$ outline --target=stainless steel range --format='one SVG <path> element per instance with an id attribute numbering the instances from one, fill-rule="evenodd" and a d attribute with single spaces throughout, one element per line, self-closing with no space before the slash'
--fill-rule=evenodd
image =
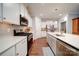
<path id="1" fill-rule="evenodd" d="M 27 55 L 29 55 L 29 49 L 31 48 L 33 41 L 33 34 L 32 33 L 22 32 L 16 32 L 16 30 L 14 30 L 14 36 L 27 36 Z"/>

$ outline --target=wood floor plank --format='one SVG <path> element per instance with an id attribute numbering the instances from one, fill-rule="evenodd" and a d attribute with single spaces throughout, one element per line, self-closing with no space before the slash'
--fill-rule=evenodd
<path id="1" fill-rule="evenodd" d="M 33 41 L 32 47 L 30 48 L 29 52 L 29 56 L 43 56 L 42 46 L 43 47 L 48 47 L 47 40 L 44 36 L 43 38 L 39 38 Z"/>

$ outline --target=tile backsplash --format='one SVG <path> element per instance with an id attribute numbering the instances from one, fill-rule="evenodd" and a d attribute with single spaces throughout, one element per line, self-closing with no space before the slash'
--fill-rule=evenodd
<path id="1" fill-rule="evenodd" d="M 11 25 L 6 23 L 0 23 L 0 36 L 11 35 L 12 37 L 13 33 L 12 35 L 13 32 L 12 31 L 13 29 Z"/>
<path id="2" fill-rule="evenodd" d="M 16 30 L 23 29 L 25 27 L 17 26 L 18 25 L 13 25 L 5 23 L 0 23 L 0 36 L 13 36 L 13 30 L 16 29 Z"/>

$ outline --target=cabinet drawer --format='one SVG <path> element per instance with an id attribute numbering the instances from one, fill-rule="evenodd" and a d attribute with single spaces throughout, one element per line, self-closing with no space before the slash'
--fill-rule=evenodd
<path id="1" fill-rule="evenodd" d="M 26 56 L 27 52 L 27 43 L 26 39 L 24 39 L 16 45 L 16 55 L 19 56 Z"/>
<path id="2" fill-rule="evenodd" d="M 48 43 L 54 53 L 56 54 L 56 38 L 55 38 L 52 36 L 48 34 L 47 35 L 48 40 L 47 38 L 48 42 Z"/>
<path id="3" fill-rule="evenodd" d="M 73 48 L 69 46 L 63 42 L 62 42 L 58 40 L 57 41 L 57 48 L 58 50 L 57 51 L 62 53 L 58 55 L 70 56 L 75 56 L 73 55 L 77 56 L 78 55 L 76 50 Z"/>
<path id="4" fill-rule="evenodd" d="M 0 55 L 2 56 L 15 56 L 15 46 L 14 46 L 10 48 L 5 51 Z"/>

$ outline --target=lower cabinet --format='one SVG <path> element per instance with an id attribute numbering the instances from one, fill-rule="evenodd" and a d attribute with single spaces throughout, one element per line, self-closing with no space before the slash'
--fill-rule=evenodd
<path id="1" fill-rule="evenodd" d="M 47 40 L 49 45 L 55 56 L 75 56 L 79 55 L 79 54 L 78 50 L 77 50 L 73 48 L 67 44 L 54 37 L 49 34 L 47 34 Z"/>
<path id="2" fill-rule="evenodd" d="M 2 56 L 15 56 L 15 46 L 14 46 L 10 48 L 5 51 L 0 55 Z"/>
<path id="3" fill-rule="evenodd" d="M 47 34 L 47 39 L 48 43 L 54 54 L 55 56 L 56 54 L 56 38 L 53 37 L 49 34 Z"/>
<path id="4" fill-rule="evenodd" d="M 24 39 L 18 43 L 12 47 L 11 47 L 3 52 L 3 53 L 0 54 L 0 56 L 26 56 L 27 54 L 27 41 L 28 40 Z"/>
<path id="5" fill-rule="evenodd" d="M 16 56 L 26 56 L 27 52 L 27 42 L 28 41 L 24 40 L 22 41 L 16 45 Z"/>
<path id="6" fill-rule="evenodd" d="M 61 55 L 66 56 L 77 56 L 78 55 L 77 51 L 78 52 L 77 50 L 71 47 L 65 43 L 64 43 L 59 40 L 55 41 L 57 42 L 56 45 L 56 49 L 57 47 L 56 52 L 57 50 L 57 55 L 63 56 Z"/>

